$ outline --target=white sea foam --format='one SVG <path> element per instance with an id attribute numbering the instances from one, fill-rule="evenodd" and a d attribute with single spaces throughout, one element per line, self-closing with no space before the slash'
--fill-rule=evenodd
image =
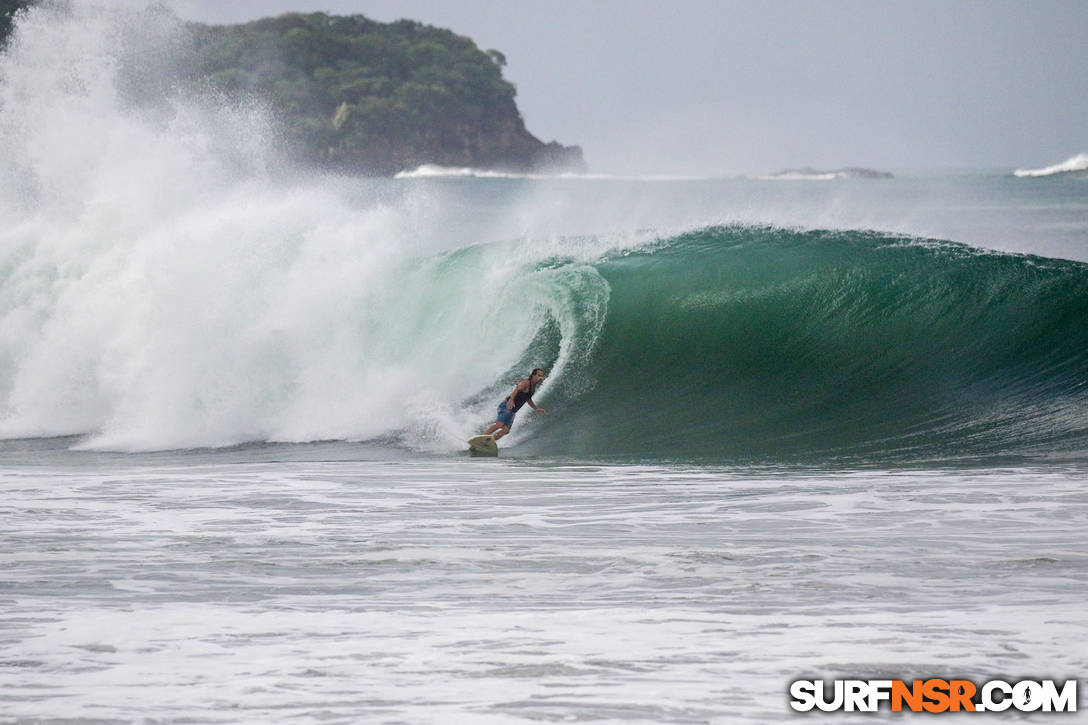
<path id="1" fill-rule="evenodd" d="M 1068 173 L 1088 171 L 1088 153 L 1082 153 L 1074 156 L 1059 164 L 1039 169 L 1018 169 L 1014 171 L 1014 175 L 1018 177 L 1040 177 Z"/>
<path id="2" fill-rule="evenodd" d="M 467 167 L 451 167 L 429 164 L 424 164 L 414 169 L 398 172 L 394 178 L 403 179 L 454 178 L 508 179 L 547 180 L 593 180 L 616 181 L 691 181 L 704 180 L 709 177 L 678 176 L 674 175 L 617 175 L 597 173 L 564 172 L 548 173 L 517 172 Z"/>
<path id="3" fill-rule="evenodd" d="M 892 178 L 891 173 L 878 171 L 872 169 L 857 167 L 850 167 L 831 170 L 820 170 L 809 168 L 785 170 L 777 173 L 755 177 L 760 180 L 819 181 L 829 181 L 841 179 L 885 179 Z"/>
<path id="4" fill-rule="evenodd" d="M 521 178 L 526 175 L 465 167 L 450 167 L 428 164 L 424 164 L 412 170 L 399 171 L 394 177 L 399 179 L 418 178 L 461 177 L 488 178 Z"/>
<path id="5" fill-rule="evenodd" d="M 87 454 L 44 452 L 33 467 L 0 463 L 6 515 L 0 538 L 6 595 L 0 609 L 8 623 L 0 677 L 6 720 L 29 721 L 316 723 L 339 722 L 487 723 L 562 722 L 772 723 L 789 721 L 788 683 L 803 676 L 882 678 L 954 676 L 980 681 L 1035 676 L 1072 677 L 1083 669 L 1087 625 L 1082 614 L 1088 529 L 1083 470 L 816 471 L 731 471 L 682 466 L 569 466 L 462 460 L 359 461 L 357 447 L 341 463 L 224 461 L 229 453 L 191 452 L 153 455 L 164 463 L 107 463 Z M 1024 722 L 1056 721 L 1043 713 Z"/>
<path id="6" fill-rule="evenodd" d="M 786 180 L 809 181 L 829 181 L 843 178 L 847 178 L 843 173 L 837 172 L 815 173 L 791 172 L 786 173 L 766 175 L 755 177 L 760 180 Z"/>
<path id="7" fill-rule="evenodd" d="M 181 31 L 169 17 L 89 1 L 32 9 L 21 22 L 3 63 L 0 90 L 0 214 L 5 222 L 0 231 L 0 437 L 92 434 L 84 446 L 124 450 L 227 445 L 250 440 L 363 439 L 401 434 L 413 445 L 451 445 L 491 415 L 492 400 L 465 408 L 464 397 L 511 382 L 501 379 L 549 318 L 568 336 L 598 321 L 608 291 L 591 269 L 573 270 L 599 292 L 579 308 L 549 286 L 570 284 L 554 269 L 533 270 L 534 262 L 556 252 L 553 246 L 515 242 L 501 257 L 475 252 L 452 259 L 427 242 L 430 197 L 425 189 L 387 202 L 346 197 L 342 180 L 292 178 L 278 159 L 266 115 L 258 105 L 195 97 L 142 82 L 137 72 Z M 562 342 L 552 379 L 560 375 L 572 355 L 569 336 Z"/>

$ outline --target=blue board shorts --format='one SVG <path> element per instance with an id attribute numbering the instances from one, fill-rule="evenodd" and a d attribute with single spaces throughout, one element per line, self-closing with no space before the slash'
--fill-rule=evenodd
<path id="1" fill-rule="evenodd" d="M 504 399 L 498 406 L 497 422 L 501 422 L 508 426 L 512 426 L 514 419 L 515 411 L 508 409 L 506 400 Z"/>

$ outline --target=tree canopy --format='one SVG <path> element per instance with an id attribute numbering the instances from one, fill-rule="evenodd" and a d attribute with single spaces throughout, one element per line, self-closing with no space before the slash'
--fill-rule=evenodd
<path id="1" fill-rule="evenodd" d="M 289 146 L 302 160 L 360 173 L 390 174 L 424 164 L 522 170 L 551 167 L 584 168 L 580 148 L 542 142 L 528 132 L 515 102 L 515 86 L 502 77 L 507 58 L 498 50 L 480 50 L 472 40 L 449 31 L 406 19 L 384 24 L 359 15 L 337 16 L 321 13 L 292 13 L 238 25 L 186 24 L 190 36 L 183 45 L 192 52 L 179 72 L 188 82 L 209 84 L 226 95 L 253 95 L 266 101 L 282 124 Z M 7 41 L 16 12 L 38 0 L 0 0 L 0 48 Z M 159 73 L 152 65 L 139 72 Z M 165 6 L 151 6 L 167 13 Z"/>
<path id="2" fill-rule="evenodd" d="M 292 139 L 304 157 L 334 167 L 385 174 L 426 163 L 515 169 L 582 164 L 580 149 L 542 143 L 528 132 L 515 103 L 515 87 L 501 76 L 506 57 L 497 50 L 482 51 L 467 37 L 409 20 L 383 24 L 360 15 L 334 16 L 321 13 L 292 13 L 235 26 L 195 26 L 195 73 L 226 93 L 252 93 L 268 100 L 280 114 Z"/>

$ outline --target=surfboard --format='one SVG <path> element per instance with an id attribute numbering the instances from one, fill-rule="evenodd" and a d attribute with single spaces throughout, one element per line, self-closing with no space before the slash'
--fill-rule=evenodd
<path id="1" fill-rule="evenodd" d="M 498 456 L 498 446 L 492 435 L 478 435 L 471 437 L 468 441 L 470 452 L 474 456 Z"/>

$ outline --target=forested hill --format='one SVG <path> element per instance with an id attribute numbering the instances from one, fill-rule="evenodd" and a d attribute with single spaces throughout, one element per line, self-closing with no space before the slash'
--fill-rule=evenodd
<path id="1" fill-rule="evenodd" d="M 518 170 L 584 167 L 580 148 L 543 143 L 528 132 L 515 103 L 515 87 L 501 76 L 505 58 L 499 51 L 481 51 L 471 39 L 446 30 L 406 20 L 383 24 L 360 16 L 292 13 L 237 26 L 197 26 L 197 70 L 223 90 L 254 92 L 270 101 L 280 110 L 291 134 L 307 158 L 338 168 L 386 175 L 425 164 Z"/>
<path id="2" fill-rule="evenodd" d="M 285 134 L 297 157 L 327 167 L 356 173 L 388 175 L 425 164 L 519 171 L 580 170 L 585 168 L 580 147 L 541 142 L 528 131 L 515 103 L 515 87 L 501 75 L 506 58 L 497 50 L 481 51 L 472 40 L 447 30 L 407 20 L 384 24 L 359 15 L 335 16 L 319 13 L 291 13 L 239 25 L 191 25 L 193 57 L 188 75 L 232 94 L 252 94 L 267 100 L 285 126 Z M 10 10 L 34 0 L 0 0 L 0 20 L 6 21 Z M 8 28 L 0 25 L 0 44 Z"/>

